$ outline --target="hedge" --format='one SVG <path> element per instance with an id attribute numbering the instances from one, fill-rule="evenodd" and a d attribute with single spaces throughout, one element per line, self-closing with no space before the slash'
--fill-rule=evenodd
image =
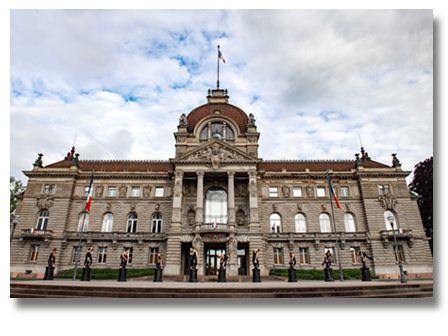
<path id="1" fill-rule="evenodd" d="M 302 270 L 298 269 L 300 270 L 296 270 L 296 275 L 297 279 L 310 280 L 325 280 L 325 275 L 324 270 Z M 344 280 L 356 280 L 362 278 L 361 269 L 342 269 Z M 269 275 L 285 277 L 288 277 L 288 269 L 274 269 L 270 271 Z M 333 269 L 333 276 L 335 280 L 339 280 L 340 276 L 339 269 Z M 374 275 L 372 271 L 370 271 L 370 275 L 372 279 L 377 279 L 380 277 Z"/>
<path id="2" fill-rule="evenodd" d="M 91 268 L 90 278 L 93 280 L 111 280 L 118 279 L 119 269 L 115 269 L 107 268 L 101 269 Z M 139 269 L 127 268 L 127 278 L 133 278 L 147 276 L 153 276 L 155 272 L 154 268 L 143 269 Z M 74 269 L 69 269 L 58 272 L 53 278 L 66 278 L 73 279 Z M 81 278 L 83 268 L 77 268 L 76 278 L 79 279 Z"/>

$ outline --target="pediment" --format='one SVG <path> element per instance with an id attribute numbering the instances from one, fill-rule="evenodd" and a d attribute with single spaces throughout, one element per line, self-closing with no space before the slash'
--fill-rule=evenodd
<path id="1" fill-rule="evenodd" d="M 174 163 L 211 163 L 212 167 L 216 170 L 221 164 L 238 163 L 257 163 L 261 161 L 261 159 L 257 159 L 231 145 L 219 140 L 212 140 L 193 149 L 185 153 L 179 157 L 171 160 Z"/>

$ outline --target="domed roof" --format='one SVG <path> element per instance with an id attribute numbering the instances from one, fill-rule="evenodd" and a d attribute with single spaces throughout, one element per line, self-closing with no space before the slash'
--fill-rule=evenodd
<path id="1" fill-rule="evenodd" d="M 209 103 L 198 107 L 193 110 L 188 114 L 187 119 L 187 128 L 188 132 L 192 133 L 195 127 L 200 120 L 207 116 L 215 114 L 215 111 L 220 111 L 220 114 L 228 117 L 235 121 L 239 127 L 241 133 L 245 133 L 247 129 L 248 117 L 244 111 L 237 107 L 233 105 L 226 103 L 219 104 L 213 103 Z"/>

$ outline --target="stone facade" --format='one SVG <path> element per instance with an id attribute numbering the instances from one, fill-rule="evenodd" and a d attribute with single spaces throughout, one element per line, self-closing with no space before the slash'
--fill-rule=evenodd
<path id="1" fill-rule="evenodd" d="M 298 269 L 320 268 L 326 248 L 333 249 L 334 267 L 358 268 L 362 265 L 353 258 L 354 250 L 360 249 L 377 260 L 366 264 L 381 277 L 398 277 L 392 232 L 385 224 L 385 212 L 390 210 L 403 233 L 397 233 L 397 241 L 404 259 L 404 268 L 410 276 L 432 276 L 433 263 L 427 239 L 424 233 L 415 197 L 409 194 L 405 179 L 411 172 L 403 171 L 395 155 L 392 166 L 373 161 L 362 148 L 356 160 L 320 160 L 265 161 L 258 157 L 258 134 L 255 117 L 228 103 L 227 90 L 211 90 L 207 103 L 180 117 L 175 139 L 175 157 L 167 161 L 148 161 L 80 160 L 73 148 L 62 161 L 44 166 L 42 160 L 29 171 L 23 171 L 29 178 L 26 192 L 20 196 L 16 211 L 20 218 L 13 237 L 10 256 L 11 276 L 27 273 L 43 275 L 48 257 L 53 248 L 57 248 L 56 271 L 74 267 L 74 248 L 80 245 L 80 230 L 91 173 L 94 168 L 93 198 L 86 231 L 82 233 L 82 255 L 90 246 L 94 246 L 93 267 L 118 268 L 120 255 L 125 248 L 132 248 L 132 264 L 128 267 L 147 268 L 155 266 L 154 253 L 162 253 L 165 265 L 164 274 L 188 274 L 188 249 L 193 246 L 198 252 L 198 274 L 216 274 L 214 252 L 225 249 L 228 257 L 228 275 L 251 275 L 251 251 L 258 248 L 261 274 L 266 276 L 272 268 L 288 268 L 288 252 L 295 252 Z M 224 190 L 226 197 L 225 218 L 213 229 L 207 215 L 207 194 L 213 190 Z M 330 202 L 326 168 L 328 168 L 341 208 Z M 341 261 L 337 258 L 333 216 L 338 236 Z M 330 220 L 331 230 L 323 229 L 322 215 Z M 347 213 L 351 219 L 352 226 L 346 223 Z M 46 210 L 48 218 L 42 218 Z"/>

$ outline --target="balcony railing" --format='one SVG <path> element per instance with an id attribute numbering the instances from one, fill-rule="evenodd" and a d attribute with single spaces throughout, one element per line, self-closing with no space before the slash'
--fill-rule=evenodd
<path id="1" fill-rule="evenodd" d="M 27 229 L 21 230 L 21 236 L 24 237 L 30 237 L 47 236 L 51 236 L 53 235 L 53 231 L 51 230 L 40 230 L 32 228 L 31 229 Z"/>

